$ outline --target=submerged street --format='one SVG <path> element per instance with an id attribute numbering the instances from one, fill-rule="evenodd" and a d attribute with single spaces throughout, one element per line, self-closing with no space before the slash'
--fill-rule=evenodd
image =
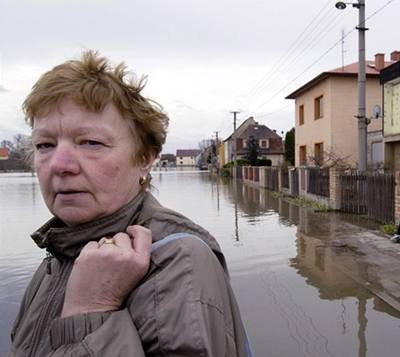
<path id="1" fill-rule="evenodd" d="M 377 226 L 358 219 L 333 213 L 320 213 L 291 204 L 267 191 L 232 181 L 210 176 L 207 172 L 191 171 L 153 171 L 153 194 L 166 206 L 182 213 L 211 232 L 218 240 L 227 259 L 232 283 L 241 311 L 255 357 L 327 356 L 392 357 L 398 356 L 400 325 L 400 313 L 394 308 L 399 306 L 395 295 L 398 258 L 394 250 L 378 254 L 373 253 L 373 243 L 361 248 L 356 244 L 373 240 Z M 30 239 L 28 234 L 50 217 L 42 200 L 36 178 L 22 174 L 0 175 L 0 309 L 0 355 L 4 354 L 9 345 L 9 332 L 25 287 L 35 268 L 45 255 Z M 393 270 L 383 270 L 383 265 L 392 263 Z"/>

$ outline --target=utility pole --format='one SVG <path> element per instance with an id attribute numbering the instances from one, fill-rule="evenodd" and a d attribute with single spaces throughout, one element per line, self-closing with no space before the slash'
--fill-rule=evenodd
<path id="1" fill-rule="evenodd" d="M 216 131 L 214 132 L 216 136 L 216 140 L 217 146 L 219 142 L 218 137 L 218 133 L 220 132 Z"/>
<path id="2" fill-rule="evenodd" d="M 216 158 L 214 159 L 216 159 L 215 166 L 216 164 L 217 174 L 219 171 L 219 142 L 218 133 L 220 132 L 216 131 L 214 132 L 216 137 L 215 146 L 216 151 L 215 154 Z"/>
<path id="3" fill-rule="evenodd" d="M 358 63 L 358 112 L 356 117 L 358 121 L 358 171 L 365 171 L 367 167 L 367 129 L 366 106 L 366 84 L 365 61 L 365 32 L 369 29 L 365 27 L 365 0 L 358 0 L 358 3 L 347 3 L 340 1 L 336 3 L 335 7 L 341 10 L 345 9 L 347 4 L 349 4 L 358 9 L 359 13 L 359 23 L 356 28 L 358 31 L 359 36 L 358 43 L 359 56 Z"/>
<path id="4" fill-rule="evenodd" d="M 359 49 L 358 82 L 358 129 L 359 133 L 358 140 L 358 171 L 365 171 L 367 168 L 367 133 L 366 110 L 366 84 L 365 61 L 365 31 L 369 30 L 365 26 L 365 0 L 358 0 L 358 4 L 352 5 L 359 9 L 359 24 L 357 27 L 359 34 Z"/>
<path id="5" fill-rule="evenodd" d="M 341 52 L 342 68 L 342 72 L 344 69 L 344 52 L 345 54 L 344 46 L 345 32 L 344 28 L 342 28 L 341 33 Z"/>
<path id="6" fill-rule="evenodd" d="M 234 117 L 233 125 L 234 127 L 233 135 L 234 145 L 234 166 L 236 169 L 237 165 L 237 149 L 236 132 L 236 128 L 237 114 L 241 113 L 238 111 L 232 111 L 229 113 L 232 113 Z M 235 174 L 236 176 L 236 172 L 235 170 Z"/>

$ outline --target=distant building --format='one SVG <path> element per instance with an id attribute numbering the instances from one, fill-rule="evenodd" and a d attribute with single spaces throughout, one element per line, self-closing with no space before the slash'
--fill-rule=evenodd
<path id="1" fill-rule="evenodd" d="M 329 159 L 328 155 L 336 159 L 341 159 L 353 166 L 357 164 L 358 154 L 358 124 L 356 120 L 358 100 L 357 80 L 358 72 L 358 62 L 328 71 L 323 72 L 287 96 L 286 99 L 295 99 L 295 166 L 322 164 Z M 393 62 L 385 62 L 384 54 L 375 54 L 375 61 L 366 61 L 366 116 L 369 118 L 373 116 L 373 106 L 382 104 L 382 93 L 379 81 L 379 72 Z M 368 166 L 378 166 L 382 164 L 383 158 L 382 119 L 373 119 L 368 128 Z"/>
<path id="2" fill-rule="evenodd" d="M 176 166 L 179 167 L 188 166 L 192 167 L 196 166 L 196 160 L 199 155 L 200 155 L 201 151 L 197 149 L 178 149 L 176 152 Z"/>
<path id="3" fill-rule="evenodd" d="M 380 74 L 380 81 L 383 86 L 383 119 L 384 123 L 383 128 L 385 168 L 394 171 L 400 170 L 400 51 L 395 51 L 391 53 L 391 60 L 396 62 L 382 70 Z"/>
<path id="4" fill-rule="evenodd" d="M 255 121 L 253 117 L 250 117 L 237 128 L 236 132 L 231 134 L 224 142 L 225 146 L 224 157 L 220 157 L 220 162 L 228 162 L 234 160 L 234 144 L 236 139 L 237 159 L 241 159 L 245 157 L 247 153 L 247 143 L 251 136 L 257 140 L 259 149 L 259 159 L 266 159 L 271 160 L 272 165 L 276 166 L 284 162 L 284 150 L 282 138 L 277 133 L 266 126 Z"/>
<path id="5" fill-rule="evenodd" d="M 161 154 L 160 159 L 159 166 L 164 167 L 171 167 L 176 165 L 176 156 L 173 154 L 168 153 L 166 154 Z"/>
<path id="6" fill-rule="evenodd" d="M 6 148 L 0 148 L 0 160 L 8 160 L 9 154 L 8 149 Z"/>

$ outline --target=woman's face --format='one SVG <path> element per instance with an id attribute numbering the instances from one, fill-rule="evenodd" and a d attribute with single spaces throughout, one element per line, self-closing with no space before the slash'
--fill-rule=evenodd
<path id="1" fill-rule="evenodd" d="M 114 105 L 110 104 L 100 113 L 95 113 L 77 105 L 71 99 L 64 99 L 59 108 L 40 118 L 34 118 L 32 137 L 34 148 L 34 164 L 40 184 L 41 191 L 47 206 L 53 214 L 69 225 L 74 225 L 86 222 L 112 214 L 135 197 L 140 190 L 139 177 L 147 175 L 152 162 L 142 166 L 134 163 L 135 146 L 127 121 L 123 119 Z"/>

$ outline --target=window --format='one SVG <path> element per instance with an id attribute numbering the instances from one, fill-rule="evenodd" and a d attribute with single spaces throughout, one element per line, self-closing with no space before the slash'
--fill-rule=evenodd
<path id="1" fill-rule="evenodd" d="M 261 141 L 260 139 L 259 145 L 261 148 L 265 148 L 268 149 L 269 147 L 269 139 L 262 139 Z"/>
<path id="2" fill-rule="evenodd" d="M 299 155 L 299 161 L 300 165 L 305 165 L 307 161 L 307 159 L 306 146 L 304 145 L 305 146 L 300 146 Z"/>
<path id="3" fill-rule="evenodd" d="M 314 156 L 315 164 L 318 166 L 322 166 L 323 164 L 324 156 L 323 147 L 323 143 L 316 143 L 314 147 Z"/>
<path id="4" fill-rule="evenodd" d="M 314 104 L 314 120 L 322 118 L 324 114 L 323 109 L 323 97 L 322 95 L 316 98 L 315 97 Z"/>
<path id="5" fill-rule="evenodd" d="M 299 108 L 299 125 L 303 125 L 304 123 L 304 105 L 300 105 Z"/>

